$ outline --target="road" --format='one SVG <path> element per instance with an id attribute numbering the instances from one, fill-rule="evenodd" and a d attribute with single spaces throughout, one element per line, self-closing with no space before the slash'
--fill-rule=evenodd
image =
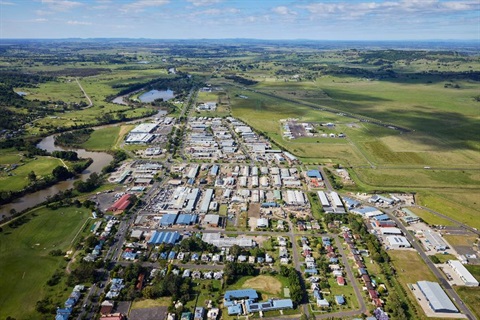
<path id="1" fill-rule="evenodd" d="M 468 318 L 472 320 L 476 318 L 472 312 L 468 308 L 464 303 L 460 297 L 451 286 L 446 279 L 443 274 L 435 265 L 427 255 L 420 244 L 416 240 L 412 235 L 401 222 L 394 214 L 395 207 L 391 209 L 383 209 L 397 225 L 397 227 L 401 229 L 405 236 L 412 245 L 413 249 L 414 248 L 430 269 L 438 280 L 440 284 L 444 289 L 447 294 L 455 303 L 460 311 L 465 314 Z"/>
<path id="2" fill-rule="evenodd" d="M 77 83 L 79 87 L 83 93 L 86 99 L 88 100 L 89 104 L 88 106 L 83 109 L 89 108 L 93 106 L 93 102 L 92 101 L 85 91 L 78 79 L 79 78 L 75 78 L 75 80 Z"/>

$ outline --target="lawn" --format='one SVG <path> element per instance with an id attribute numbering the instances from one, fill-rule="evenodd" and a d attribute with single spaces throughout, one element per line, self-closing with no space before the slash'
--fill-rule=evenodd
<path id="1" fill-rule="evenodd" d="M 69 249 L 77 232 L 84 223 L 89 214 L 88 210 L 84 208 L 69 207 L 55 210 L 44 208 L 38 209 L 25 217 L 25 223 L 15 228 L 4 226 L 0 236 L 0 280 L 0 318 L 11 316 L 18 319 L 39 319 L 40 317 L 35 310 L 35 305 L 38 300 L 42 299 L 51 288 L 46 285 L 47 280 L 51 277 L 56 269 L 64 268 L 65 262 L 63 257 L 54 257 L 48 254 L 51 250 L 58 249 L 65 251 Z"/>
<path id="2" fill-rule="evenodd" d="M 84 148 L 88 150 L 105 151 L 111 150 L 115 144 L 119 136 L 121 128 L 120 126 L 115 126 L 111 127 L 107 127 L 99 129 L 93 131 L 89 138 L 82 146 Z"/>
<path id="3" fill-rule="evenodd" d="M 480 265 L 465 265 L 465 266 L 470 273 L 478 280 L 476 281 L 480 281 Z"/>
<path id="4" fill-rule="evenodd" d="M 455 247 L 456 246 L 465 246 L 472 247 L 474 243 L 477 238 L 478 237 L 473 234 L 472 234 L 468 236 L 466 235 L 444 235 L 445 240 L 451 245 Z"/>
<path id="5" fill-rule="evenodd" d="M 138 300 L 133 302 L 131 308 L 132 309 L 137 309 L 152 308 L 162 306 L 169 306 L 171 303 L 171 298 L 169 297 L 161 297 L 163 298 L 156 299 L 152 299 Z"/>
<path id="6" fill-rule="evenodd" d="M 60 159 L 47 156 L 37 156 L 36 159 L 23 158 L 23 162 L 15 169 L 9 172 L 9 174 L 2 172 L 0 175 L 0 191 L 16 191 L 21 190 L 29 184 L 28 175 L 31 171 L 34 171 L 38 179 L 52 173 L 53 169 L 64 164 Z M 0 160 L 13 161 L 15 156 L 20 157 L 16 155 L 3 155 Z"/>
<path id="7" fill-rule="evenodd" d="M 420 192 L 417 196 L 417 203 L 450 217 L 460 222 L 462 222 L 472 227 L 480 228 L 480 219 L 478 219 L 480 212 L 478 208 L 474 209 L 471 206 L 467 201 L 476 202 L 478 198 L 478 192 L 473 190 L 467 191 L 470 195 L 469 200 L 465 200 L 465 204 L 457 202 L 449 198 L 454 197 L 455 193 L 447 195 L 443 193 L 436 194 L 432 192 Z M 468 206 L 464 205 L 468 204 Z"/>

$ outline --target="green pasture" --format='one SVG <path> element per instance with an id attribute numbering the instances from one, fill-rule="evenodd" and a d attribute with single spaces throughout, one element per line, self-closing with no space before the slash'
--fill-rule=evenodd
<path id="1" fill-rule="evenodd" d="M 77 83 L 73 77 L 66 78 L 61 78 L 57 81 L 51 81 L 44 83 L 39 84 L 37 88 L 28 88 L 26 89 L 22 88 L 17 90 L 27 92 L 26 98 L 30 100 L 51 101 L 78 102 L 77 103 L 83 102 L 88 103 L 88 102 L 80 88 Z"/>
<path id="2" fill-rule="evenodd" d="M 409 207 L 408 209 L 415 213 L 415 214 L 428 224 L 431 225 L 454 226 L 456 224 L 450 221 L 432 213 L 423 209 L 415 207 Z"/>
<path id="3" fill-rule="evenodd" d="M 120 133 L 121 126 L 115 126 L 111 127 L 107 127 L 99 129 L 93 131 L 89 138 L 82 146 L 84 148 L 88 150 L 94 150 L 107 151 L 112 149 L 116 142 Z"/>
<path id="4" fill-rule="evenodd" d="M 15 169 L 8 172 L 0 172 L 0 191 L 16 191 L 21 190 L 29 184 L 28 175 L 31 171 L 34 171 L 38 179 L 51 174 L 54 168 L 64 164 L 60 159 L 46 156 L 37 156 L 36 159 L 22 158 L 20 162 L 16 162 L 20 165 Z M 0 157 L 0 161 L 6 161 L 11 164 L 16 157 L 18 157 L 20 161 L 20 156 L 13 154 L 5 154 Z M 6 164 L 2 162 L 0 165 Z"/>
<path id="5" fill-rule="evenodd" d="M 40 319 L 40 315 L 35 310 L 35 304 L 47 294 L 53 294 L 62 297 L 69 292 L 53 292 L 59 288 L 46 286 L 46 282 L 53 274 L 56 269 L 63 269 L 66 263 L 63 257 L 53 257 L 48 253 L 53 250 L 60 249 L 65 252 L 70 248 L 77 232 L 84 223 L 89 214 L 88 210 L 84 208 L 69 207 L 55 210 L 44 208 L 38 209 L 25 216 L 25 223 L 17 227 L 4 226 L 0 236 L 0 278 L 0 318 L 4 319 L 8 316 L 18 319 Z"/>
<path id="6" fill-rule="evenodd" d="M 435 211 L 443 214 L 472 227 L 480 228 L 480 222 L 478 218 L 480 215 L 478 208 L 471 208 L 469 202 L 473 203 L 478 201 L 478 189 L 474 190 L 466 190 L 464 191 L 469 194 L 463 195 L 466 202 L 455 200 L 455 194 L 461 194 L 464 190 L 460 190 L 438 193 L 438 191 L 432 192 L 424 191 L 417 194 L 417 201 L 420 205 L 425 206 Z"/>

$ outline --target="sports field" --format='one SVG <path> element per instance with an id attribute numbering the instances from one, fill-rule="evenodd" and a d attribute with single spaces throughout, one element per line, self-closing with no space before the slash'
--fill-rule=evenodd
<path id="1" fill-rule="evenodd" d="M 36 302 L 48 295 L 55 299 L 62 299 L 67 292 L 57 292 L 56 286 L 50 287 L 45 284 L 49 280 L 56 270 L 64 270 L 66 263 L 62 257 L 52 257 L 49 252 L 56 249 L 67 251 L 70 247 L 77 233 L 85 222 L 89 214 L 88 210 L 84 208 L 69 207 L 55 210 L 44 208 L 39 209 L 25 216 L 25 223 L 15 228 L 4 226 L 0 236 L 0 295 L 0 318 L 4 319 L 8 316 L 18 319 L 40 319 L 35 310 Z"/>

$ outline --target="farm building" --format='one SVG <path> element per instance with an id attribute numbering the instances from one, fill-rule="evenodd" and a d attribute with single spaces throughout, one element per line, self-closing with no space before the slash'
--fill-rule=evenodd
<path id="1" fill-rule="evenodd" d="M 423 281 L 418 281 L 417 283 L 418 287 L 428 302 L 430 307 L 434 312 L 451 313 L 458 313 L 458 310 L 444 291 L 437 282 Z"/>
<path id="2" fill-rule="evenodd" d="M 452 268 L 455 272 L 465 284 L 467 286 L 475 286 L 473 287 L 479 286 L 479 283 L 475 278 L 463 265 L 460 261 L 456 260 L 449 260 L 448 263 Z"/>
<path id="3" fill-rule="evenodd" d="M 393 249 L 406 248 L 410 248 L 411 246 L 407 239 L 405 237 L 401 236 L 387 236 L 386 239 L 387 244 L 388 242 L 389 247 Z"/>

